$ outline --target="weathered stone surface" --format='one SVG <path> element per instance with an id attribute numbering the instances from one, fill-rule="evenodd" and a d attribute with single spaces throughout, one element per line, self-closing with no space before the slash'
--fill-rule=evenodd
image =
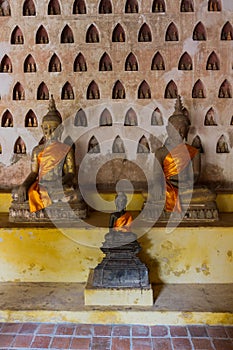
<path id="1" fill-rule="evenodd" d="M 13 201 L 9 209 L 9 222 L 22 223 L 36 222 L 43 223 L 47 223 L 51 222 L 58 223 L 67 223 L 71 221 L 75 222 L 87 217 L 87 208 L 84 202 L 69 204 L 60 202 L 54 203 L 50 206 L 44 209 L 37 212 L 30 212 L 29 207 L 28 200 L 24 203 L 18 203 Z"/>
<path id="2" fill-rule="evenodd" d="M 105 235 L 105 241 L 101 249 L 106 255 L 98 266 L 94 269 L 93 282 L 93 287 L 116 288 L 148 288 L 150 287 L 147 267 L 140 260 L 137 255 L 141 248 L 137 240 L 136 241 L 137 236 L 131 232 L 117 232 L 111 231 Z"/>

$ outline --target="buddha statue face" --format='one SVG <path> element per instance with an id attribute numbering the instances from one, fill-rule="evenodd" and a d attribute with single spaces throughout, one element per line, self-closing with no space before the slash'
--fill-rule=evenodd
<path id="1" fill-rule="evenodd" d="M 167 131 L 168 135 L 173 142 L 177 144 L 181 143 L 185 140 L 187 140 L 187 137 L 189 129 L 189 125 L 188 121 L 185 120 L 185 117 L 178 117 L 176 118 L 169 118 L 168 126 L 167 127 Z"/>
<path id="2" fill-rule="evenodd" d="M 49 141 L 51 142 L 55 141 L 60 140 L 61 134 L 63 130 L 62 129 L 59 122 L 55 121 L 46 120 L 42 122 L 42 128 L 44 137 L 47 142 Z"/>
<path id="3" fill-rule="evenodd" d="M 62 132 L 63 132 L 62 120 L 60 115 L 56 108 L 55 102 L 53 96 L 52 94 L 49 103 L 49 110 L 47 114 L 43 117 L 42 122 L 42 127 L 44 138 L 46 142 L 51 142 L 55 141 L 60 140 Z"/>
<path id="4" fill-rule="evenodd" d="M 116 207 L 118 212 L 119 210 L 119 212 L 125 209 L 127 202 L 127 198 L 125 194 L 120 192 L 116 197 L 115 201 Z"/>

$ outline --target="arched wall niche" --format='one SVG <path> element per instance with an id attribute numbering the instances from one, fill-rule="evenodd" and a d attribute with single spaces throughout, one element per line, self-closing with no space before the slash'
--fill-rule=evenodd
<path id="1" fill-rule="evenodd" d="M 25 0 L 23 6 L 23 16 L 36 16 L 36 9 L 35 4 L 33 0 Z"/>
<path id="2" fill-rule="evenodd" d="M 33 128 L 38 127 L 38 121 L 36 115 L 31 108 L 27 113 L 25 117 L 25 121 L 24 123 L 25 127 L 31 127 Z"/>
<path id="3" fill-rule="evenodd" d="M 87 13 L 86 4 L 85 0 L 75 0 L 73 6 L 73 14 L 85 14 Z"/>

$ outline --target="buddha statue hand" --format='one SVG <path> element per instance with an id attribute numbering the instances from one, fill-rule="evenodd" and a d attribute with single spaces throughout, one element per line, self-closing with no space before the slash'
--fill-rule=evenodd
<path id="1" fill-rule="evenodd" d="M 25 202 L 28 198 L 28 190 L 31 185 L 36 179 L 37 175 L 35 172 L 31 172 L 23 183 L 13 190 L 12 193 L 13 200 L 21 203 Z"/>
<path id="2" fill-rule="evenodd" d="M 25 185 L 23 184 L 21 185 L 17 188 L 12 191 L 12 197 L 14 201 L 22 203 L 26 201 L 27 199 L 27 189 Z"/>

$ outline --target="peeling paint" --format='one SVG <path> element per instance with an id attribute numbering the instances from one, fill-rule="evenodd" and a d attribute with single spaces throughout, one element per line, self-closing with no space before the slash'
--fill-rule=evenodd
<path id="1" fill-rule="evenodd" d="M 179 247 L 175 247 L 173 243 L 168 240 L 161 243 L 161 253 L 159 253 L 164 255 L 160 258 L 161 264 L 160 269 L 162 269 L 164 274 L 165 273 L 168 277 L 171 273 L 172 274 L 177 277 L 179 277 L 184 274 L 186 274 L 189 269 L 190 269 L 190 265 L 188 263 L 184 266 L 182 261 L 182 257 L 184 253 L 184 249 Z"/>
<path id="2" fill-rule="evenodd" d="M 181 315 L 182 318 L 187 321 L 187 320 L 191 320 L 193 316 L 192 312 L 182 312 Z"/>
<path id="3" fill-rule="evenodd" d="M 210 275 L 210 269 L 207 265 L 206 263 L 202 263 L 201 267 L 197 267 L 196 269 L 197 273 L 203 272 L 202 273 L 207 276 Z"/>
<path id="4" fill-rule="evenodd" d="M 184 270 L 178 271 L 172 271 L 173 274 L 177 277 L 181 276 L 181 275 L 186 273 L 186 270 L 182 269 Z"/>
<path id="5" fill-rule="evenodd" d="M 231 263 L 233 261 L 233 257 L 232 250 L 228 250 L 227 254 L 228 258 L 228 259 Z"/>
<path id="6" fill-rule="evenodd" d="M 103 254 L 99 248 L 92 248 L 93 242 L 102 242 L 106 231 L 98 228 L 94 231 L 88 230 L 88 238 L 86 230 L 78 229 L 74 230 L 74 236 L 82 241 L 82 235 L 86 238 L 86 246 L 69 239 L 56 228 L 16 228 L 0 228 L 1 251 L 0 260 L 1 269 L 0 274 L 0 281 L 49 281 L 64 282 L 69 281 L 82 283 L 86 281 L 90 268 L 94 268 L 102 260 Z M 233 283 L 232 267 L 233 255 L 233 242 L 232 227 L 214 227 L 176 228 L 168 238 L 163 227 L 156 227 L 139 239 L 142 249 L 140 253 L 142 260 L 149 267 L 150 282 L 155 283 L 161 282 L 168 283 Z M 19 239 L 20 235 L 23 239 Z"/>
<path id="7" fill-rule="evenodd" d="M 30 263 L 29 268 L 29 270 L 31 270 L 35 268 L 36 264 L 34 263 Z"/>

